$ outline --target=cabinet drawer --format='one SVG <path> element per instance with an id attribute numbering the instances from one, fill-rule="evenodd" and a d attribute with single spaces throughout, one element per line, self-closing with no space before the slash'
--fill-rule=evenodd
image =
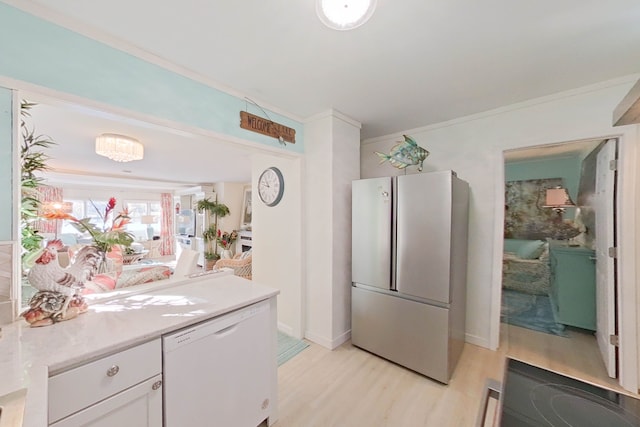
<path id="1" fill-rule="evenodd" d="M 49 409 L 48 407 L 49 424 L 56 421 L 158 374 L 162 372 L 161 357 L 161 340 L 157 339 L 86 364 L 49 378 L 48 389 Z"/>

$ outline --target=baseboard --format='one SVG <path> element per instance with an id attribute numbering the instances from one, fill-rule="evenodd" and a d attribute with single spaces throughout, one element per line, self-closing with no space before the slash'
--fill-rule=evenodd
<path id="1" fill-rule="evenodd" d="M 490 344 L 488 339 L 473 335 L 467 333 L 466 335 L 465 333 L 465 341 L 468 343 L 479 346 L 484 348 L 491 349 Z"/>
<path id="2" fill-rule="evenodd" d="M 328 349 L 332 350 L 343 344 L 345 342 L 349 340 L 351 336 L 351 331 L 349 330 L 339 336 L 333 339 L 327 338 L 309 331 L 305 331 L 305 339 L 309 340 Z"/>
<path id="3" fill-rule="evenodd" d="M 290 336 L 293 336 L 293 328 L 292 328 L 289 326 L 280 322 L 278 322 L 277 325 L 277 329 L 281 332 L 286 334 Z M 297 338 L 301 338 L 299 337 L 294 337 Z"/>

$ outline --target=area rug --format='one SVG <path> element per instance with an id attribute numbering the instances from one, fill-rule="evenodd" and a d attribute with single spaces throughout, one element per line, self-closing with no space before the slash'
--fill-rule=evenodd
<path id="1" fill-rule="evenodd" d="M 568 337 L 564 325 L 555 322 L 549 297 L 541 295 L 533 295 L 507 289 L 503 289 L 502 294 L 501 321 L 505 323 L 559 336 Z"/>
<path id="2" fill-rule="evenodd" d="M 277 362 L 279 367 L 284 363 L 289 360 L 296 355 L 309 346 L 309 344 L 301 340 L 292 337 L 279 331 L 278 332 L 278 347 Z"/>

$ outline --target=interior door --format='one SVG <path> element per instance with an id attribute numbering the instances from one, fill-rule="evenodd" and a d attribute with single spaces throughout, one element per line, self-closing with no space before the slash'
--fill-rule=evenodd
<path id="1" fill-rule="evenodd" d="M 614 227 L 615 211 L 615 188 L 616 172 L 609 166 L 616 157 L 616 140 L 612 139 L 607 141 L 598 154 L 597 159 L 595 206 L 596 242 L 596 309 L 597 325 L 596 338 L 609 376 L 613 378 L 617 377 L 616 360 L 616 348 L 610 344 L 610 335 L 616 335 L 615 266 L 615 259 L 609 255 L 609 248 L 615 247 L 615 231 Z"/>

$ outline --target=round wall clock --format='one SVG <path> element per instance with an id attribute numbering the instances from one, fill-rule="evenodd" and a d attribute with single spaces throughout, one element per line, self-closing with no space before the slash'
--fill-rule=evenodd
<path id="1" fill-rule="evenodd" d="M 271 207 L 276 205 L 281 201 L 284 191 L 284 180 L 281 171 L 275 167 L 270 167 L 263 171 L 258 180 L 258 194 L 263 203 Z"/>

